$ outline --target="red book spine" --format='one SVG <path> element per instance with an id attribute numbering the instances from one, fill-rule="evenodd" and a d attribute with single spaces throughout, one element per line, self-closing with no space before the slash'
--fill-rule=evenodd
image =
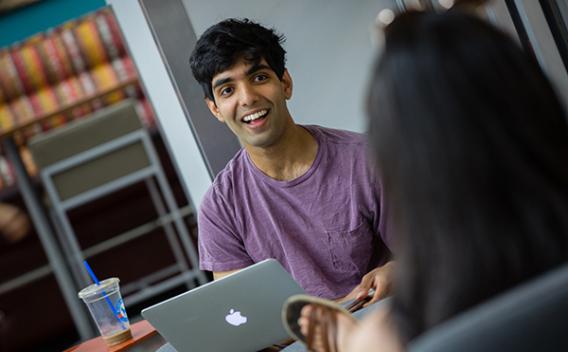
<path id="1" fill-rule="evenodd" d="M 101 11 L 106 21 L 110 31 L 114 45 L 118 51 L 118 56 L 122 57 L 123 56 L 127 55 L 125 48 L 124 41 L 122 35 L 121 29 L 120 29 L 115 16 L 111 9 L 109 8 Z"/>
<path id="2" fill-rule="evenodd" d="M 72 71 L 71 64 L 64 49 L 64 47 L 57 32 L 52 31 L 39 46 L 39 53 L 42 58 L 42 60 L 45 64 L 47 76 L 50 84 L 55 84 L 66 79 L 72 75 Z"/>
<path id="3" fill-rule="evenodd" d="M 3 91 L 2 87 L 0 83 L 0 105 L 4 104 L 6 101 L 7 100 L 5 94 L 4 89 Z M 0 76 L 2 74 L 1 70 L 0 72 Z"/>
<path id="4" fill-rule="evenodd" d="M 63 41 L 64 45 L 71 60 L 74 69 L 76 74 L 80 74 L 86 70 L 86 64 L 81 54 L 80 48 L 75 37 L 72 27 L 64 27 L 61 31 L 60 35 Z"/>
<path id="5" fill-rule="evenodd" d="M 37 48 L 37 43 L 43 39 L 43 35 L 38 35 L 24 43 L 15 50 L 12 51 L 12 57 L 18 73 L 23 84 L 24 90 L 26 94 L 30 94 L 46 86 L 48 82 L 45 73 L 45 69 Z"/>
<path id="6" fill-rule="evenodd" d="M 19 76 L 10 51 L 6 50 L 0 53 L 0 86 L 5 94 L 7 102 L 18 97 L 24 93 L 24 88 Z"/>
<path id="7" fill-rule="evenodd" d="M 95 17 L 96 26 L 107 55 L 108 60 L 112 61 L 120 57 L 121 54 L 119 50 L 113 37 L 113 34 L 110 27 L 106 17 L 103 13 L 98 13 Z"/>

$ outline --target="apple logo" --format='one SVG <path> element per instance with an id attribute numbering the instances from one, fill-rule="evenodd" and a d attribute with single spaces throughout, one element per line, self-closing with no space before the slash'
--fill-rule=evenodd
<path id="1" fill-rule="evenodd" d="M 240 311 L 235 311 L 234 309 L 230 309 L 230 310 L 229 314 L 225 317 L 225 320 L 230 324 L 234 326 L 238 326 L 247 322 L 247 317 L 243 316 L 242 316 Z"/>

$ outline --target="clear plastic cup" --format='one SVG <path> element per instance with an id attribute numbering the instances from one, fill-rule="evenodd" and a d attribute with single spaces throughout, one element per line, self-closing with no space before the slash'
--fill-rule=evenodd
<path id="1" fill-rule="evenodd" d="M 129 322 L 119 288 L 119 278 L 110 278 L 105 280 L 101 281 L 99 285 L 94 284 L 87 287 L 80 291 L 78 295 L 86 304 L 104 340 L 108 346 L 115 345 L 132 338 Z"/>

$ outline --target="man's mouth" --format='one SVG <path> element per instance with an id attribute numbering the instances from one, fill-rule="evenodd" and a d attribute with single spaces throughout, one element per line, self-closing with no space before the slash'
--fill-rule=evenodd
<path id="1" fill-rule="evenodd" d="M 243 122 L 247 124 L 257 124 L 265 118 L 269 111 L 268 109 L 265 109 L 246 115 L 240 120 Z"/>

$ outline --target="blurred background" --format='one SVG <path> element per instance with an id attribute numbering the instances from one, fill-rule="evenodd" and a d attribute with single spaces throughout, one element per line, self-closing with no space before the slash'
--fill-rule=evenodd
<path id="1" fill-rule="evenodd" d="M 215 176 L 240 147 L 233 134 L 209 115 L 200 87 L 191 76 L 187 60 L 199 35 L 211 25 L 227 17 L 249 18 L 274 28 L 286 35 L 287 65 L 294 81 L 294 95 L 289 105 L 296 122 L 365 132 L 364 99 L 370 63 L 381 45 L 380 28 L 397 12 L 412 8 L 442 11 L 452 6 L 453 0 L 359 0 L 355 2 L 336 0 L 207 0 L 6 0 L 0 2 L 0 234 L 0 351 L 60 351 L 98 334 L 76 292 L 90 283 L 81 261 L 87 259 L 100 278 L 119 277 L 130 321 L 138 321 L 140 309 L 206 282 L 210 277 L 196 269 L 196 216 L 202 196 Z M 479 14 L 512 35 L 536 59 L 555 84 L 561 99 L 568 104 L 568 3 L 563 0 L 495 0 L 480 10 Z"/>

